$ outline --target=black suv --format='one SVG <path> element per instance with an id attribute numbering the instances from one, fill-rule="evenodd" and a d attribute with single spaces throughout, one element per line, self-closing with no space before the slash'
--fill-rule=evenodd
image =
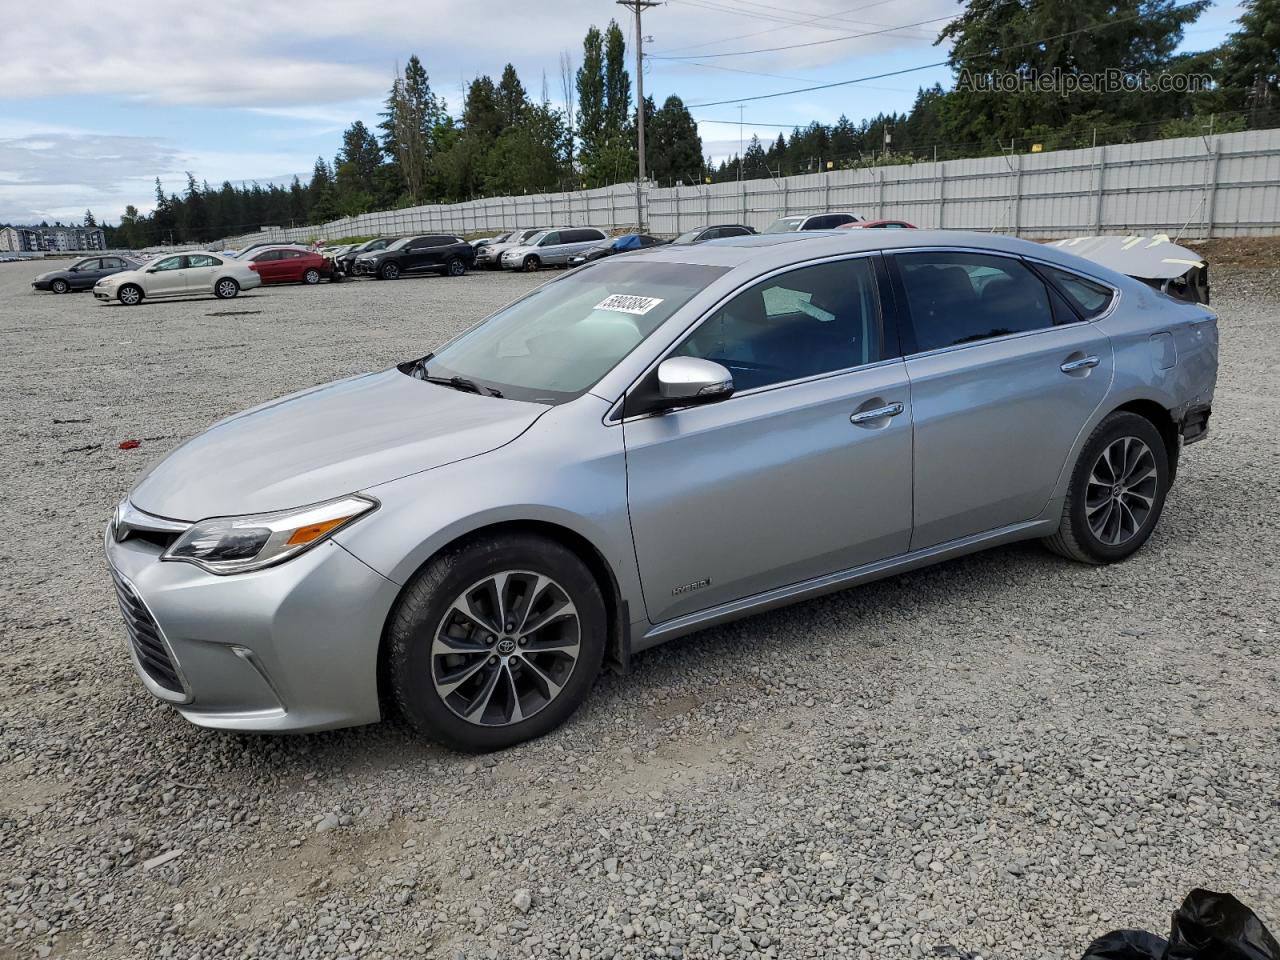
<path id="1" fill-rule="evenodd" d="M 450 235 L 423 235 L 402 238 L 392 243 L 383 250 L 361 253 L 355 261 L 355 273 L 374 276 L 380 279 L 396 279 L 405 273 L 436 272 L 450 276 L 462 276 L 475 262 L 475 249 L 465 240 Z"/>

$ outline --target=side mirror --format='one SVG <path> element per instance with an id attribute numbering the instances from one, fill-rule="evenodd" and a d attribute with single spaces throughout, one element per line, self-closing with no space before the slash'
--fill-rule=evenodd
<path id="1" fill-rule="evenodd" d="M 672 357 L 662 361 L 657 370 L 658 387 L 661 400 L 661 407 L 668 408 L 677 406 L 708 403 L 726 399 L 733 394 L 734 386 L 731 373 L 722 365 L 706 359 L 691 357 Z"/>
<path id="2" fill-rule="evenodd" d="M 153 274 L 158 272 L 158 268 L 154 267 L 150 267 L 145 272 L 149 274 Z"/>

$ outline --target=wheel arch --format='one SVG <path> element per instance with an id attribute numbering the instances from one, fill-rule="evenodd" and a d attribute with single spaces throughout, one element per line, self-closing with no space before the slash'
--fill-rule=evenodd
<path id="1" fill-rule="evenodd" d="M 540 536 L 553 541 L 569 550 L 581 560 L 596 581 L 605 603 L 608 628 L 605 656 L 605 667 L 621 673 L 629 669 L 631 642 L 629 605 L 623 594 L 614 570 L 601 550 L 584 535 L 561 524 L 545 520 L 515 519 L 491 522 L 459 534 L 426 557 L 405 581 L 386 614 L 380 636 L 377 657 L 378 694 L 384 718 L 393 711 L 388 672 L 389 660 L 388 632 L 404 593 L 412 584 L 418 573 L 444 552 L 464 546 L 469 542 L 486 537 L 521 534 Z"/>
<path id="2" fill-rule="evenodd" d="M 1139 415 L 1153 424 L 1160 434 L 1165 446 L 1168 460 L 1169 480 L 1171 485 L 1176 476 L 1180 450 L 1180 437 L 1179 428 L 1170 410 L 1158 401 L 1146 398 L 1130 400 L 1108 412 L 1108 417 L 1111 413 L 1129 412 Z"/>

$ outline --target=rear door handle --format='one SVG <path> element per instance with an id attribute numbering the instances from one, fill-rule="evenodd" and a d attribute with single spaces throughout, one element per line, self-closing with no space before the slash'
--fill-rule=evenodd
<path id="1" fill-rule="evenodd" d="M 895 402 L 886 405 L 852 414 L 849 421 L 853 424 L 858 425 L 888 417 L 896 416 L 904 412 L 904 405 L 900 402 Z"/>
<path id="2" fill-rule="evenodd" d="M 1098 366 L 1100 362 L 1099 356 L 1088 356 L 1079 359 L 1062 363 L 1060 366 L 1061 372 L 1068 373 L 1084 369 L 1090 369 Z"/>

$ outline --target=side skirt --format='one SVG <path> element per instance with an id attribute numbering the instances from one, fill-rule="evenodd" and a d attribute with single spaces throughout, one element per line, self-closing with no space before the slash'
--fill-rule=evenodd
<path id="1" fill-rule="evenodd" d="M 830 574 L 764 592 L 661 623 L 633 640 L 632 653 L 644 650 L 699 630 L 811 598 L 908 571 L 1005 543 L 1052 535 L 1059 525 L 1058 513 L 1052 513 L 1050 520 L 1038 519 L 1015 524 Z"/>

